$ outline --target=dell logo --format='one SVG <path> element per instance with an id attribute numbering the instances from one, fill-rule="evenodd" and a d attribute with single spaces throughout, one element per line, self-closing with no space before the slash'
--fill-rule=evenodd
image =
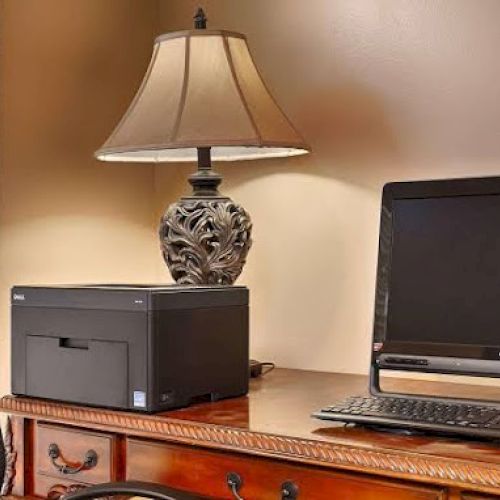
<path id="1" fill-rule="evenodd" d="M 13 300 L 22 301 L 26 300 L 25 299 L 25 295 L 24 294 L 14 293 L 13 296 Z"/>

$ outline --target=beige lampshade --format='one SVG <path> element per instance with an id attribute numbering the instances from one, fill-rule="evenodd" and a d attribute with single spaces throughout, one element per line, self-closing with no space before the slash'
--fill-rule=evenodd
<path id="1" fill-rule="evenodd" d="M 198 147 L 211 147 L 212 160 L 230 160 L 288 156 L 308 153 L 308 147 L 267 90 L 253 61 L 244 36 L 238 33 L 200 29 L 167 34 L 156 38 L 151 62 L 140 88 L 126 113 L 110 137 L 96 155 L 99 160 L 145 162 L 196 161 Z"/>

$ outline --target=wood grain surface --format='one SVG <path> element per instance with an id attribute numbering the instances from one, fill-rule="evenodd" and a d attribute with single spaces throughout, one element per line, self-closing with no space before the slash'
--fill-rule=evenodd
<path id="1" fill-rule="evenodd" d="M 197 405 L 184 409 L 152 415 L 93 408 L 22 397 L 7 396 L 0 400 L 0 410 L 32 419 L 111 432 L 130 437 L 139 437 L 179 444 L 186 444 L 203 448 L 271 458 L 326 468 L 356 472 L 490 493 L 500 494 L 500 449 L 497 443 L 429 436 L 404 436 L 359 428 L 349 428 L 339 424 L 316 420 L 310 417 L 312 412 L 347 395 L 366 393 L 367 379 L 361 376 L 278 369 L 261 379 L 252 381 L 250 395 L 245 397 Z M 391 379 L 386 382 L 393 389 L 398 388 L 406 392 L 427 392 L 446 395 L 458 393 L 464 396 L 494 397 L 499 389 Z"/>

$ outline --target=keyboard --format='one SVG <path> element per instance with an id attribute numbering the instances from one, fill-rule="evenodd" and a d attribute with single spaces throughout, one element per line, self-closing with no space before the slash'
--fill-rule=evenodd
<path id="1" fill-rule="evenodd" d="M 486 403 L 468 404 L 460 402 L 419 398 L 378 396 L 368 396 L 364 397 L 352 397 L 316 412 L 313 416 L 322 419 L 376 426 L 449 434 L 466 435 L 471 437 L 500 438 L 500 404 Z"/>

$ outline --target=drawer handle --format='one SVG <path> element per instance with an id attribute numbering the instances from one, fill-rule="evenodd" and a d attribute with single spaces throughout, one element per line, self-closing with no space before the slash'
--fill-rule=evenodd
<path id="1" fill-rule="evenodd" d="M 243 481 L 240 475 L 234 472 L 229 472 L 226 477 L 227 484 L 233 495 L 236 500 L 245 500 L 239 495 L 239 491 L 243 485 Z"/>
<path id="2" fill-rule="evenodd" d="M 294 483 L 290 481 L 286 481 L 281 485 L 282 500 L 296 500 L 298 497 L 299 490 L 298 486 Z"/>
<path id="3" fill-rule="evenodd" d="M 93 450 L 88 450 L 85 454 L 84 459 L 79 466 L 70 466 L 66 464 L 59 464 L 55 461 L 61 456 L 60 450 L 58 445 L 54 443 L 49 444 L 48 455 L 53 465 L 57 470 L 63 474 L 76 474 L 81 471 L 90 469 L 94 468 L 97 464 L 98 458 L 97 453 Z"/>

